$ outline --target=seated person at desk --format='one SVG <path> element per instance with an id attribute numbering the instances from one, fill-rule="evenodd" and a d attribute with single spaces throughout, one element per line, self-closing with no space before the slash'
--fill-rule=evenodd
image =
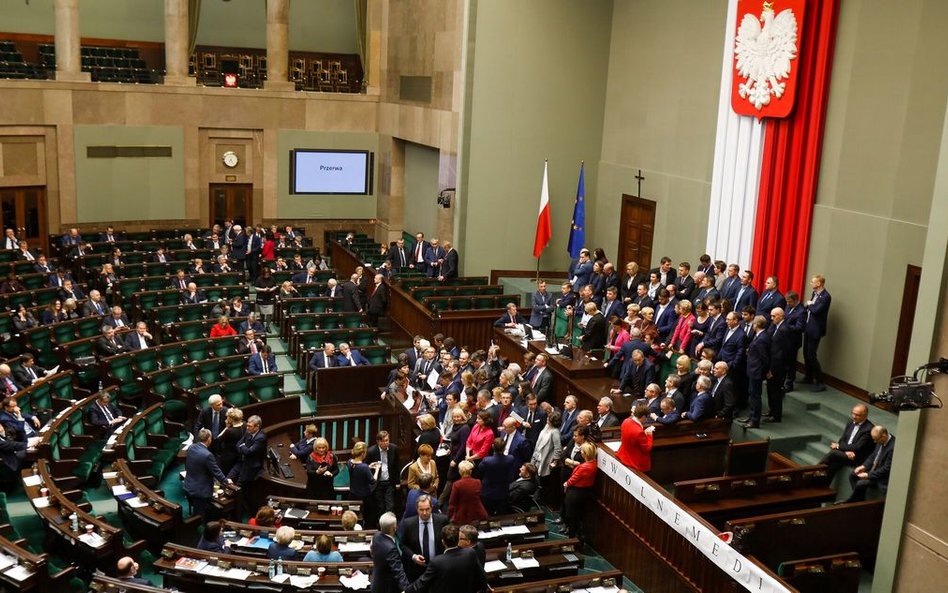
<path id="1" fill-rule="evenodd" d="M 222 528 L 222 521 L 213 521 L 205 524 L 202 535 L 197 545 L 197 549 L 215 553 L 226 553 L 225 547 L 225 543 L 221 534 Z"/>
<path id="2" fill-rule="evenodd" d="M 17 398 L 12 396 L 4 399 L 2 403 L 2 410 L 0 410 L 0 423 L 10 428 L 15 429 L 15 433 L 8 434 L 9 437 L 22 442 L 26 442 L 30 448 L 35 447 L 40 442 L 40 437 L 37 431 L 41 425 L 40 419 L 35 416 L 27 414 L 23 414 L 19 408 Z"/>
<path id="3" fill-rule="evenodd" d="M 123 423 L 126 419 L 115 405 L 111 403 L 111 395 L 107 392 L 103 392 L 89 408 L 88 419 L 92 425 L 101 427 L 110 432 Z"/>
<path id="4" fill-rule="evenodd" d="M 306 553 L 302 560 L 306 562 L 343 562 L 343 558 L 340 552 L 332 549 L 332 539 L 327 534 L 321 534 L 316 541 L 315 548 Z"/>
<path id="5" fill-rule="evenodd" d="M 681 418 L 698 422 L 713 415 L 713 406 L 709 390 L 711 386 L 711 378 L 704 376 L 700 376 L 695 382 L 697 393 L 692 401 L 688 410 L 682 413 Z"/>
<path id="6" fill-rule="evenodd" d="M 340 529 L 343 531 L 361 531 L 363 530 L 362 526 L 358 523 L 358 517 L 354 511 L 348 510 L 345 510 L 341 516 L 340 523 Z"/>
<path id="7" fill-rule="evenodd" d="M 277 373 L 278 371 L 276 355 L 272 351 L 272 347 L 257 339 L 258 351 L 250 355 L 248 362 L 248 371 L 249 375 L 256 376 L 267 374 Z"/>
<path id="8" fill-rule="evenodd" d="M 326 343 L 322 351 L 316 351 L 310 360 L 308 366 L 309 369 L 315 371 L 321 368 L 328 368 L 337 366 L 335 359 L 335 345 L 331 343 Z"/>
<path id="9" fill-rule="evenodd" d="M 512 328 L 516 328 L 527 322 L 518 311 L 517 305 L 513 303 L 509 303 L 506 307 L 507 312 L 494 322 L 494 327 Z"/>
<path id="10" fill-rule="evenodd" d="M 263 505 L 258 510 L 254 517 L 250 518 L 248 524 L 250 525 L 264 527 L 280 527 L 280 518 L 272 507 L 268 505 Z M 267 533 L 261 533 L 260 537 L 267 537 Z"/>
<path id="11" fill-rule="evenodd" d="M 237 332 L 230 324 L 227 316 L 221 315 L 218 320 L 218 323 L 211 327 L 209 337 L 213 338 L 227 336 L 235 336 Z"/>
<path id="12" fill-rule="evenodd" d="M 672 425 L 681 420 L 681 416 L 677 410 L 674 399 L 670 397 L 666 397 L 661 400 L 660 405 L 661 414 L 653 413 L 650 414 L 650 422 L 659 425 Z"/>
<path id="13" fill-rule="evenodd" d="M 295 529 L 289 526 L 281 526 L 276 531 L 274 538 L 274 542 L 269 546 L 267 555 L 269 559 L 280 559 L 294 561 L 298 559 L 298 552 L 289 545 L 296 537 Z"/>
<path id="14" fill-rule="evenodd" d="M 305 460 L 312 452 L 318 433 L 317 427 L 313 424 L 309 424 L 304 429 L 304 433 L 302 439 L 296 443 L 291 444 L 289 448 L 290 452 L 290 459 L 296 459 L 301 458 Z"/>
<path id="15" fill-rule="evenodd" d="M 237 331 L 241 334 L 246 334 L 248 329 L 253 330 L 255 335 L 259 337 L 264 337 L 266 333 L 264 326 L 259 320 L 256 313 L 249 312 L 246 320 L 240 323 Z"/>
<path id="16" fill-rule="evenodd" d="M 2 460 L 4 466 L 0 472 L 0 484 L 14 483 L 22 468 L 27 465 L 26 455 L 27 443 L 23 441 L 19 441 L 14 438 L 12 434 L 14 427 L 5 426 L 0 423 L 0 460 Z"/>
<path id="17" fill-rule="evenodd" d="M 344 342 L 339 344 L 339 352 L 336 356 L 335 365 L 340 367 L 369 365 L 371 363 L 357 350 L 351 349 L 347 343 Z"/>
<path id="18" fill-rule="evenodd" d="M 117 579 L 133 584 L 155 586 L 149 580 L 138 576 L 139 564 L 131 557 L 126 556 L 119 559 L 117 563 Z"/>

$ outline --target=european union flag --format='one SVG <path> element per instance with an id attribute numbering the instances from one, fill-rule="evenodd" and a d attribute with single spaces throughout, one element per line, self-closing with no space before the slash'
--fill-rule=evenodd
<path id="1" fill-rule="evenodd" d="M 569 237 L 568 248 L 568 252 L 572 258 L 577 258 L 585 244 L 585 205 L 584 174 L 584 162 L 580 171 L 576 198 Z"/>

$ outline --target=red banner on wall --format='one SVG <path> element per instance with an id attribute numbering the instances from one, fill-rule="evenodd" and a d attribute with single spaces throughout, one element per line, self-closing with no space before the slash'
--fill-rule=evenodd
<path id="1" fill-rule="evenodd" d="M 805 0 L 739 0 L 737 13 L 732 90 L 732 107 L 737 114 L 762 118 L 785 118 L 793 111 L 799 73 L 801 42 L 803 31 Z"/>

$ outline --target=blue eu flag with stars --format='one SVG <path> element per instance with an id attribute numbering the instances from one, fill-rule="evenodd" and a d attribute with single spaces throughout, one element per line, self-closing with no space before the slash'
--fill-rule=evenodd
<path id="1" fill-rule="evenodd" d="M 584 162 L 580 171 L 576 198 L 569 237 L 568 248 L 569 255 L 573 258 L 577 258 L 585 244 L 585 205 L 584 174 Z"/>

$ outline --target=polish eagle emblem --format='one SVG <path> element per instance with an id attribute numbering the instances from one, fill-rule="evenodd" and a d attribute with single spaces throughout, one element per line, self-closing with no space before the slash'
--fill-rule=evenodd
<path id="1" fill-rule="evenodd" d="M 779 99 L 785 94 L 793 63 L 798 56 L 798 23 L 792 9 L 788 8 L 775 14 L 772 2 L 764 2 L 760 18 L 750 13 L 745 13 L 737 30 L 735 48 L 736 72 L 742 80 L 737 82 L 737 94 L 759 111 L 771 103 L 772 97 Z"/>

